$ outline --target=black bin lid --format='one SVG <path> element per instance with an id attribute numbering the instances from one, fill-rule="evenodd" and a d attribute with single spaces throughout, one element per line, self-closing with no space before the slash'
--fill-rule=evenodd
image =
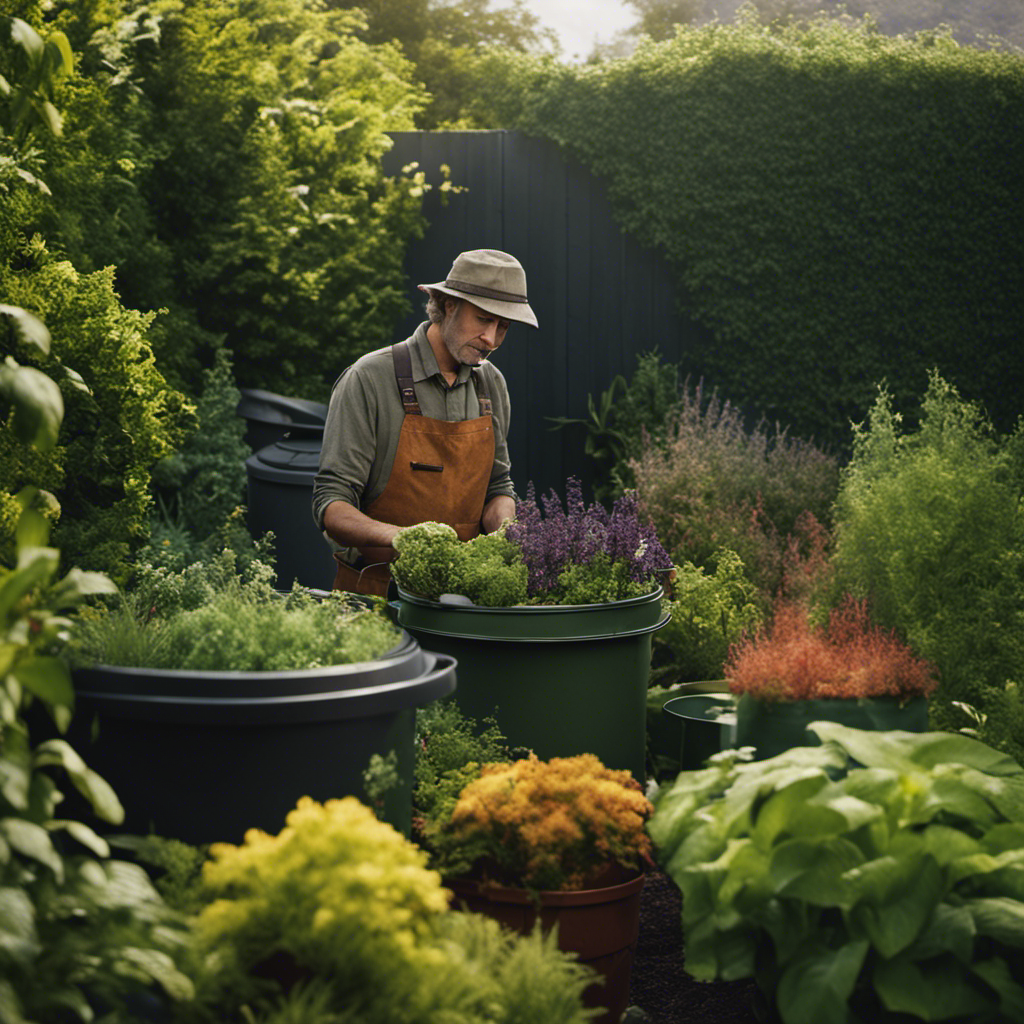
<path id="1" fill-rule="evenodd" d="M 291 484 L 311 483 L 318 469 L 321 446 L 321 439 L 317 437 L 287 437 L 263 448 L 246 459 L 247 472 L 258 479 Z"/>

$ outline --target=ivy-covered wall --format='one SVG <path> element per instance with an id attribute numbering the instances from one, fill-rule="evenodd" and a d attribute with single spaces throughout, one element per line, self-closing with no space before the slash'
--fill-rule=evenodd
<path id="1" fill-rule="evenodd" d="M 833 20 L 775 31 L 747 22 L 681 28 L 673 41 L 645 45 L 629 58 L 581 67 L 496 55 L 477 99 L 477 118 L 554 139 L 605 181 L 618 218 L 639 241 L 662 251 L 675 270 L 681 311 L 712 329 L 687 347 L 682 367 L 749 411 L 786 423 L 795 433 L 842 447 L 849 439 L 849 419 L 862 420 L 883 378 L 901 408 L 925 390 L 928 369 L 936 367 L 968 397 L 981 399 L 999 426 L 1010 427 L 1020 411 L 1024 364 L 1020 357 L 1024 288 L 1021 175 L 1024 165 L 1024 54 L 972 49 L 936 33 L 909 38 L 883 36 L 866 24 Z"/>

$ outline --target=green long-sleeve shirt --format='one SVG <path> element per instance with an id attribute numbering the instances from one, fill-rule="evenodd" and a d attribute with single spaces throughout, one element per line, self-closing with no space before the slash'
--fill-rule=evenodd
<path id="1" fill-rule="evenodd" d="M 383 492 L 391 472 L 405 415 L 395 378 L 390 346 L 363 356 L 343 372 L 334 385 L 328 408 L 318 473 L 313 486 L 312 512 L 319 529 L 323 530 L 324 511 L 331 502 L 340 499 L 364 511 Z M 414 388 L 423 416 L 446 421 L 464 421 L 481 415 L 473 375 L 485 373 L 492 402 L 495 454 L 486 500 L 498 495 L 516 496 L 510 475 L 507 438 L 510 416 L 509 392 L 502 373 L 488 361 L 475 368 L 460 364 L 455 384 L 449 388 L 440 371 L 426 334 L 428 323 L 422 323 L 412 336 L 411 357 Z"/>

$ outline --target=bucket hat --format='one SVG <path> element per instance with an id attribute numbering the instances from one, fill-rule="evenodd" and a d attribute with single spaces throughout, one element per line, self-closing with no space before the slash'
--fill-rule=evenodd
<path id="1" fill-rule="evenodd" d="M 463 299 L 498 317 L 525 323 L 536 328 L 538 324 L 536 317 L 528 302 L 525 271 L 519 261 L 507 253 L 491 249 L 479 249 L 463 252 L 457 256 L 446 279 L 442 282 L 417 285 L 423 291 L 434 290 Z"/>

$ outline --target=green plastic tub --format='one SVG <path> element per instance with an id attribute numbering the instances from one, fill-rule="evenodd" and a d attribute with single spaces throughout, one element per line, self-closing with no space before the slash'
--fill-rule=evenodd
<path id="1" fill-rule="evenodd" d="M 653 633 L 667 623 L 660 587 L 643 597 L 602 604 L 571 606 L 522 606 L 494 608 L 429 601 L 399 589 L 391 605 L 398 624 L 429 650 L 450 656 L 458 661 L 458 704 L 461 711 L 479 722 L 492 715 L 512 746 L 530 748 L 542 759 L 593 752 L 607 767 L 630 770 L 641 784 L 645 782 L 646 700 Z"/>

